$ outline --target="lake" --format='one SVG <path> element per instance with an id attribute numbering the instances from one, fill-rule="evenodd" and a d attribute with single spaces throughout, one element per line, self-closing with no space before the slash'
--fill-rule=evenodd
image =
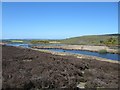
<path id="1" fill-rule="evenodd" d="M 113 54 L 109 53 L 101 54 L 97 52 L 93 52 L 80 50 L 70 50 L 56 49 L 48 49 L 46 50 L 50 50 L 58 52 L 66 52 L 76 54 L 82 54 L 87 55 L 100 57 L 108 59 L 117 60 L 119 61 L 120 61 L 120 60 L 119 60 L 120 56 L 119 54 Z"/>
<path id="2" fill-rule="evenodd" d="M 117 60 L 120 61 L 120 58 L 119 60 L 120 56 L 119 54 L 113 54 L 109 53 L 101 54 L 97 52 L 93 52 L 80 50 L 70 50 L 56 49 L 46 49 L 49 50 L 57 52 L 66 52 L 76 54 L 82 54 L 86 55 L 95 56 L 99 57 L 113 60 Z M 14 44 L 6 44 L 9 46 L 20 46 L 26 48 L 30 48 L 32 46 L 39 46 L 50 45 L 54 46 L 55 45 L 60 46 L 64 44 L 22 44 L 16 43 Z"/>

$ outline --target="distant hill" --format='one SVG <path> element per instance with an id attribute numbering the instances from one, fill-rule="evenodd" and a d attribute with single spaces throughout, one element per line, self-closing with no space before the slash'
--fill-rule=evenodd
<path id="1" fill-rule="evenodd" d="M 86 36 L 74 37 L 61 40 L 61 43 L 70 44 L 76 44 L 87 45 L 85 44 L 90 45 L 105 45 L 103 44 L 107 45 L 105 44 L 110 45 L 118 45 L 118 36 L 120 36 L 120 34 L 107 34 L 103 35 L 90 35 Z"/>
<path id="2" fill-rule="evenodd" d="M 82 36 L 69 38 L 60 40 L 53 40 L 49 39 L 45 40 L 39 39 L 6 39 L 1 41 L 4 43 L 26 43 L 30 44 L 28 43 L 32 44 L 30 43 L 35 44 L 46 43 L 44 44 L 48 43 L 47 44 L 51 43 L 55 43 L 58 42 L 56 43 L 66 44 L 70 44 L 85 45 L 102 45 L 111 46 L 115 46 L 119 44 L 120 47 L 120 43 L 117 42 L 120 42 L 120 34 L 105 34 L 103 35 L 92 35 Z M 119 36 L 119 40 L 118 38 Z"/>

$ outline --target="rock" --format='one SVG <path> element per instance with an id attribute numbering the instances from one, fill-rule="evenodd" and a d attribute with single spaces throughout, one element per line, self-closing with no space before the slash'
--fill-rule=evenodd
<path id="1" fill-rule="evenodd" d="M 85 84 L 87 83 L 79 82 L 81 83 L 77 85 L 77 88 L 84 89 L 85 88 Z"/>

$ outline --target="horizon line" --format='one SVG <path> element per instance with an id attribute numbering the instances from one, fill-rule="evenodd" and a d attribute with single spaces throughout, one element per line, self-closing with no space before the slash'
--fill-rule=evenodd
<path id="1" fill-rule="evenodd" d="M 115 33 L 111 34 L 112 33 L 108 34 L 96 34 L 84 35 L 78 36 L 74 36 L 63 38 L 52 38 L 54 39 L 50 38 L 52 39 L 48 38 L 44 39 L 46 38 L 4 38 L 0 39 L 0 40 L 7 39 L 37 39 L 41 40 L 39 39 L 44 40 L 58 40 L 71 38 L 77 37 L 88 36 L 103 35 L 116 35 L 116 34 L 120 35 L 120 33 Z"/>

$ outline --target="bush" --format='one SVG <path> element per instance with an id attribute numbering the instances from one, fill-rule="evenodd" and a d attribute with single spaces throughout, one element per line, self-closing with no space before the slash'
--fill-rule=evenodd
<path id="1" fill-rule="evenodd" d="M 101 54 L 103 54 L 107 53 L 107 50 L 103 49 L 101 50 L 99 50 L 100 55 Z"/>
<path id="2" fill-rule="evenodd" d="M 48 44 L 50 42 L 46 40 L 33 40 L 29 43 L 36 44 Z"/>

